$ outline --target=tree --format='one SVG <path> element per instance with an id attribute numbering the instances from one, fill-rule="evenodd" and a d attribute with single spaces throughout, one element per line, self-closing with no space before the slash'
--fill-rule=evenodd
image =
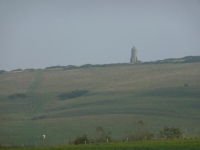
<path id="1" fill-rule="evenodd" d="M 89 139 L 88 139 L 87 135 L 83 135 L 79 137 L 78 135 L 74 141 L 75 146 L 76 145 L 81 144 L 89 143 Z"/>
<path id="2" fill-rule="evenodd" d="M 0 74 L 2 74 L 6 72 L 7 71 L 1 70 L 0 69 Z"/>
<path id="3" fill-rule="evenodd" d="M 135 141 L 144 140 L 149 140 L 153 138 L 154 136 L 154 134 L 145 129 L 144 124 L 145 123 L 141 120 L 136 120 L 138 121 L 134 121 L 134 125 L 135 131 L 134 133 L 128 136 L 130 140 L 137 140 Z"/>
<path id="4" fill-rule="evenodd" d="M 96 129 L 98 137 L 97 137 L 96 141 L 99 142 L 104 142 L 108 140 L 109 141 L 111 141 L 111 132 L 109 131 L 106 132 L 101 126 L 97 126 Z"/>
<path id="5" fill-rule="evenodd" d="M 167 127 L 163 127 L 165 128 L 161 131 L 160 132 L 160 136 L 163 138 L 169 139 L 180 138 L 181 136 L 181 132 L 179 128 L 175 128 L 173 127 L 171 128 Z"/>

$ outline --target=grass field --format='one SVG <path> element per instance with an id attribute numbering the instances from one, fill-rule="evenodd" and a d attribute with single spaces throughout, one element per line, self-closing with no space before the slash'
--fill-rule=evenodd
<path id="1" fill-rule="evenodd" d="M 200 137 L 200 63 L 182 63 L 172 64 L 173 63 L 154 64 L 114 65 L 116 66 L 82 68 L 67 70 L 47 70 L 12 72 L 0 74 L 0 145 L 18 145 L 27 144 L 48 145 L 59 145 L 65 143 L 79 135 L 86 134 L 91 138 L 96 138 L 95 126 L 101 126 L 106 130 L 112 131 L 112 138 L 118 140 L 125 138 L 136 130 L 135 121 L 140 120 L 144 120 L 144 128 L 152 132 L 158 136 L 163 127 L 179 127 L 184 135 L 188 137 Z M 65 92 L 69 92 L 77 90 L 89 90 L 87 94 L 76 98 L 64 100 L 59 100 L 58 95 Z M 24 93 L 27 97 L 23 98 L 9 99 L 8 96 L 17 93 Z M 45 140 L 36 139 L 43 134 L 47 135 Z M 188 83 L 188 87 L 183 86 Z"/>
<path id="2" fill-rule="evenodd" d="M 181 140 L 173 140 L 155 141 L 149 141 L 131 142 L 118 142 L 114 143 L 98 144 L 80 145 L 68 145 L 45 147 L 47 146 L 39 147 L 2 147 L 2 149 L 17 150 L 17 149 L 30 150 L 34 149 L 35 150 L 48 150 L 46 149 L 55 150 L 62 150 L 66 149 L 71 150 L 98 150 L 102 149 L 117 150 L 133 150 L 131 149 L 138 150 L 146 150 L 150 149 L 157 150 L 199 150 L 200 148 L 200 140 L 198 139 L 183 139 Z"/>

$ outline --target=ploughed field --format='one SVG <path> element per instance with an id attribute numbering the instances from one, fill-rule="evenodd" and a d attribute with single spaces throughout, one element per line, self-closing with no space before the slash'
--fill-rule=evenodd
<path id="1" fill-rule="evenodd" d="M 150 64 L 116 65 L 100 67 L 93 67 L 70 69 L 65 70 L 61 69 L 9 72 L 0 74 L 0 145 L 62 145 L 73 140 L 76 136 L 86 134 L 91 138 L 97 137 L 95 127 L 100 126 L 111 133 L 113 140 L 121 140 L 125 138 L 130 134 L 136 131 L 135 121 L 142 120 L 144 123 L 144 128 L 158 136 L 163 127 L 176 127 L 180 128 L 185 137 L 200 137 L 200 62 L 195 63 L 176 63 Z M 47 135 L 45 139 L 41 139 L 43 134 Z"/>

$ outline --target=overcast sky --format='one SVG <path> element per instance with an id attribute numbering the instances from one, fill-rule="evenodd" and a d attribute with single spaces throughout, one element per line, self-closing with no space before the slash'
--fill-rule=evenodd
<path id="1" fill-rule="evenodd" d="M 131 49 L 134 45 L 138 52 L 138 59 L 142 61 L 151 61 L 169 58 L 178 58 L 190 55 L 195 56 L 200 55 L 200 0 L 0 0 L 0 70 L 6 70 L 34 68 L 35 69 L 58 65 L 69 65 L 98 64 L 121 63 L 127 63 L 130 61 Z"/>

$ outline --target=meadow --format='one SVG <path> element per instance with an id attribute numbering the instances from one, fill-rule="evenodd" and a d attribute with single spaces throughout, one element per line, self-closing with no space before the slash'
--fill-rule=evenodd
<path id="1" fill-rule="evenodd" d="M 173 140 L 155 141 L 149 141 L 129 142 L 119 142 L 113 143 L 99 144 L 79 145 L 68 145 L 56 146 L 52 146 L 32 147 L 1 147 L 2 149 L 15 150 L 19 149 L 28 150 L 66 150 L 64 149 L 73 150 L 98 150 L 102 149 L 117 150 L 133 150 L 131 149 L 138 150 L 146 150 L 150 149 L 157 150 L 179 150 L 177 149 L 184 150 L 199 150 L 200 146 L 200 140 L 198 139 L 187 139 L 181 140 L 175 139 L 177 140 Z"/>
<path id="2" fill-rule="evenodd" d="M 125 139 L 135 132 L 137 129 L 136 121 L 141 120 L 144 122 L 143 128 L 153 133 L 158 138 L 159 132 L 165 127 L 179 127 L 185 137 L 200 137 L 200 64 L 198 61 L 193 63 L 175 63 L 118 65 L 99 67 L 91 67 L 71 69 L 58 69 L 44 70 L 7 72 L 0 75 L 0 145 L 18 146 L 27 145 L 47 146 L 50 145 L 64 145 L 74 140 L 76 136 L 86 134 L 93 140 L 97 135 L 94 127 L 101 126 L 107 131 L 112 132 L 112 139 L 118 141 Z M 58 96 L 63 93 L 68 93 L 79 90 L 83 91 L 86 90 L 89 92 L 81 96 L 64 100 L 60 100 Z M 24 94 L 26 97 L 9 98 L 9 96 L 19 93 Z M 45 140 L 39 139 L 43 134 L 47 135 Z"/>

